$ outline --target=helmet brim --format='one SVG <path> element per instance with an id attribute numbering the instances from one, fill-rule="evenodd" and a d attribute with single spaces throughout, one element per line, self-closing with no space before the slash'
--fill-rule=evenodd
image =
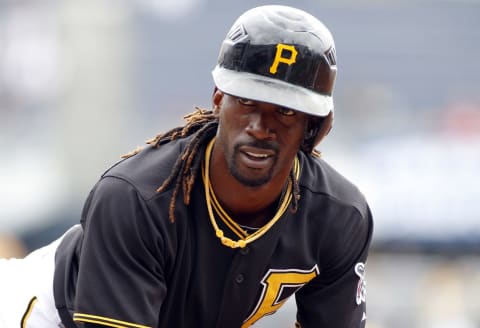
<path id="1" fill-rule="evenodd" d="M 238 97 L 275 104 L 312 115 L 323 117 L 328 115 L 334 108 L 332 96 L 317 93 L 302 87 L 287 83 L 283 81 L 251 73 L 234 71 L 217 66 L 212 72 L 213 79 L 217 88 L 226 93 Z"/>

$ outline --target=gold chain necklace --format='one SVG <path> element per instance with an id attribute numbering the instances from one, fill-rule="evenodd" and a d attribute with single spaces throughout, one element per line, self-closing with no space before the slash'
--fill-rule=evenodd
<path id="1" fill-rule="evenodd" d="M 202 164 L 202 175 L 205 191 L 206 202 L 210 220 L 215 232 L 216 236 L 221 240 L 222 244 L 231 248 L 243 248 L 248 244 L 258 239 L 262 236 L 277 222 L 287 209 L 292 198 L 292 181 L 289 179 L 286 192 L 277 211 L 272 219 L 264 226 L 252 234 L 248 235 L 238 225 L 225 211 L 221 206 L 215 195 L 211 185 L 209 171 L 210 159 L 215 139 L 214 137 L 206 147 L 205 154 L 205 161 L 203 166 Z M 235 241 L 225 236 L 223 231 L 218 226 L 213 211 L 212 206 L 215 210 L 215 211 L 232 231 L 240 237 L 240 239 Z M 294 166 L 294 173 L 297 178 L 299 177 L 299 162 L 297 157 L 295 157 Z"/>

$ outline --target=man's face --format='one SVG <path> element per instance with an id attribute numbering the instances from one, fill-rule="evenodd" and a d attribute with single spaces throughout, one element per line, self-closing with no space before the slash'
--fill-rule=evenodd
<path id="1" fill-rule="evenodd" d="M 285 175 L 290 171 L 294 159 L 303 140 L 307 118 L 306 114 L 276 105 L 234 97 L 217 90 L 213 96 L 214 111 L 219 117 L 219 124 L 215 146 L 219 147 L 224 156 L 230 173 L 239 182 L 250 187 L 256 187 L 266 184 L 278 173 Z"/>

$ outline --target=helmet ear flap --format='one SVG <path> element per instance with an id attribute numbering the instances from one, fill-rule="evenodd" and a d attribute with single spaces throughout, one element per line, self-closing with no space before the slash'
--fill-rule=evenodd
<path id="1" fill-rule="evenodd" d="M 327 116 L 323 117 L 317 117 L 313 116 L 310 118 L 305 132 L 304 139 L 302 146 L 302 150 L 306 153 L 313 153 L 314 149 L 329 132 L 333 125 L 333 110 Z"/>
<path id="2" fill-rule="evenodd" d="M 333 124 L 334 114 L 332 110 L 326 117 L 322 119 L 322 122 L 319 130 L 315 138 L 314 145 L 314 147 L 319 144 L 324 137 L 329 133 L 332 128 Z"/>

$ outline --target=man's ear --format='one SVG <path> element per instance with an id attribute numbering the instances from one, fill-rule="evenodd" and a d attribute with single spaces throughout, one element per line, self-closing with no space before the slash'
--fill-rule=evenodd
<path id="1" fill-rule="evenodd" d="M 214 91 L 212 97 L 212 101 L 213 113 L 218 116 L 220 109 L 220 108 L 224 93 L 221 91 L 216 87 L 215 86 Z"/>

